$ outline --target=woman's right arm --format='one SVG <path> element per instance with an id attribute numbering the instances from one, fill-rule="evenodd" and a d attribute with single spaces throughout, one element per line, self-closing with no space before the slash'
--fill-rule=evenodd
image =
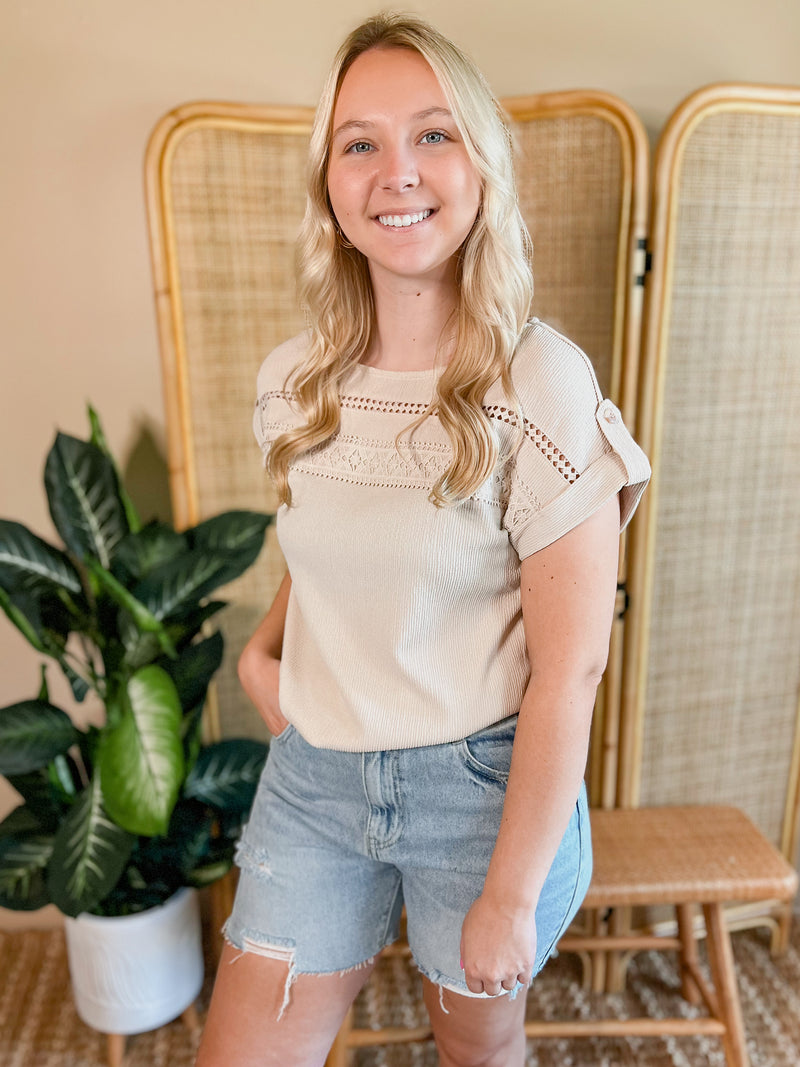
<path id="1" fill-rule="evenodd" d="M 282 581 L 272 605 L 241 653 L 238 663 L 238 676 L 244 690 L 255 706 L 273 736 L 279 735 L 288 724 L 280 709 L 279 702 L 279 674 L 284 628 L 291 585 L 291 578 L 288 572 Z"/>

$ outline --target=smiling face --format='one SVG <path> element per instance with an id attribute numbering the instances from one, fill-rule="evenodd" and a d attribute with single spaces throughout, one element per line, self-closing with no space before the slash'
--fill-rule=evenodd
<path id="1" fill-rule="evenodd" d="M 454 283 L 456 254 L 474 225 L 481 201 L 481 180 L 467 152 L 443 90 L 426 59 L 408 48 L 379 49 L 364 52 L 354 61 L 344 77 L 334 109 L 328 172 L 328 195 L 342 233 L 368 260 L 373 282 L 424 281 Z"/>

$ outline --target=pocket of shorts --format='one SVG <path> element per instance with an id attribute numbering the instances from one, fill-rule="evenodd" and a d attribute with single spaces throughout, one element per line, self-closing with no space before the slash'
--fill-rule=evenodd
<path id="1" fill-rule="evenodd" d="M 291 734 L 295 732 L 295 728 L 292 723 L 288 723 L 286 727 L 277 735 L 273 735 L 270 741 L 270 745 L 276 745 L 284 742 Z"/>
<path id="2" fill-rule="evenodd" d="M 488 780 L 505 784 L 509 777 L 513 744 L 518 716 L 514 715 L 467 736 L 460 743 L 462 755 L 466 766 L 477 775 Z"/>

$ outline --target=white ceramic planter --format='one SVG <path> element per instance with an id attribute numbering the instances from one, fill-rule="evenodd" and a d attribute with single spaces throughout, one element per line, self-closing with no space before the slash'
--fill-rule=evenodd
<path id="1" fill-rule="evenodd" d="M 85 914 L 65 920 L 69 965 L 78 1016 L 94 1029 L 111 1034 L 132 1034 L 154 1029 L 178 1017 L 198 997 L 204 976 L 199 906 L 196 891 L 184 888 L 162 906 L 125 917 L 101 917 Z"/>

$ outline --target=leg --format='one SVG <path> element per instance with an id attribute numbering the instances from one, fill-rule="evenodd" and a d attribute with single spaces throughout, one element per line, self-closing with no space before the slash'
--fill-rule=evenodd
<path id="1" fill-rule="evenodd" d="M 425 1003 L 429 1013 L 439 1056 L 440 1067 L 525 1067 L 525 1042 L 524 1023 L 526 999 L 523 991 L 513 1001 L 506 995 L 490 998 L 478 998 L 462 996 L 445 989 L 440 992 L 440 988 L 423 977 L 423 991 Z"/>
<path id="2" fill-rule="evenodd" d="M 322 1067 L 339 1028 L 351 1004 L 373 969 L 373 964 L 341 974 L 317 975 L 299 974 L 291 987 L 289 1002 L 279 1022 L 288 977 L 288 962 L 264 957 L 252 952 L 243 953 L 228 943 L 223 952 L 196 1067 L 266 1067 L 272 1065 L 299 1067 Z"/>
<path id="3" fill-rule="evenodd" d="M 352 1030 L 353 1011 L 352 1006 L 348 1011 L 346 1017 L 346 1022 L 339 1030 L 330 1051 L 325 1063 L 325 1067 L 348 1067 L 350 1060 L 350 1054 L 347 1041 L 351 1028 Z"/>
<path id="4" fill-rule="evenodd" d="M 181 1016 L 183 1023 L 192 1034 L 198 1034 L 201 1028 L 196 1006 L 193 1002 L 185 1010 Z"/>
<path id="5" fill-rule="evenodd" d="M 124 1035 L 114 1034 L 108 1034 L 108 1059 L 109 1067 L 119 1067 L 123 1064 L 125 1052 L 126 1039 Z"/>
<path id="6" fill-rule="evenodd" d="M 703 904 L 707 933 L 707 948 L 712 976 L 716 990 L 719 1013 L 727 1029 L 722 1039 L 728 1067 L 749 1067 L 749 1058 L 747 1052 L 731 943 L 721 903 Z"/>
<path id="7" fill-rule="evenodd" d="M 683 903 L 676 906 L 676 914 L 680 941 L 682 946 L 681 951 L 681 975 L 682 995 L 688 1002 L 696 1005 L 702 1003 L 702 997 L 692 977 L 692 967 L 697 968 L 699 963 L 697 943 L 694 931 L 693 916 L 693 904 Z"/>

